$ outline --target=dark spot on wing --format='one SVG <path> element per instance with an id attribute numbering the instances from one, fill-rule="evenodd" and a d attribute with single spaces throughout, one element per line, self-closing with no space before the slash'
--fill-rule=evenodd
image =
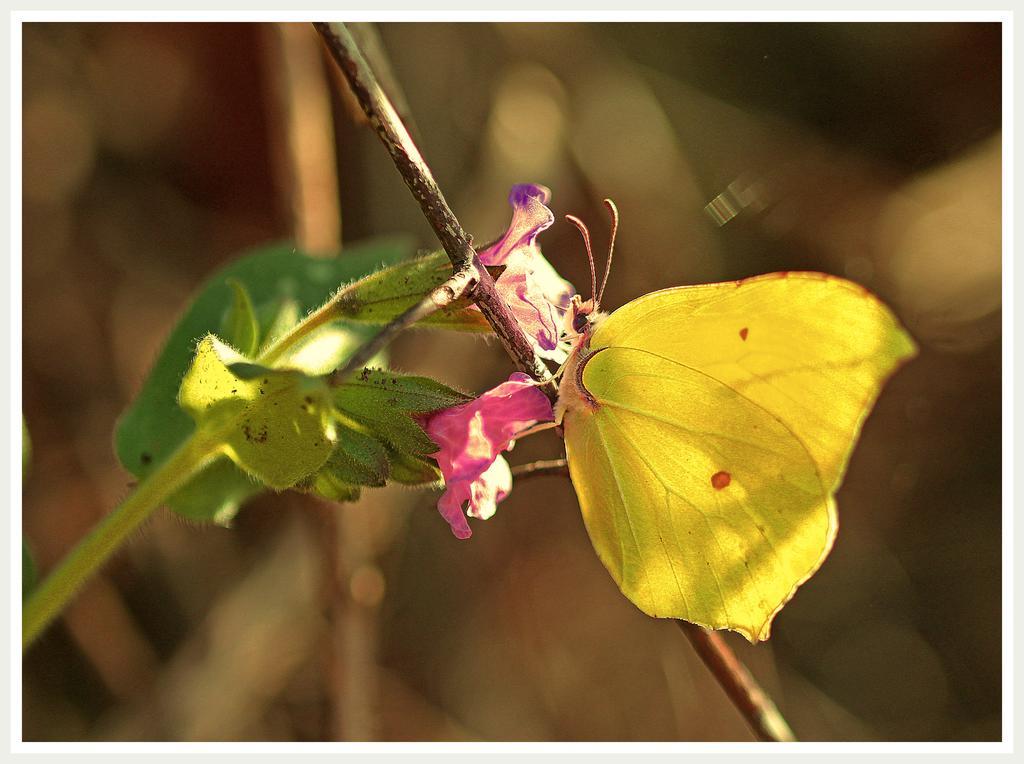
<path id="1" fill-rule="evenodd" d="M 739 330 L 739 335 L 743 341 L 746 341 L 749 331 L 747 327 L 744 327 Z"/>
<path id="2" fill-rule="evenodd" d="M 140 456 L 140 460 L 143 465 L 149 465 L 152 461 L 152 456 L 147 452 L 143 452 Z"/>
<path id="3" fill-rule="evenodd" d="M 711 485 L 717 490 L 722 490 L 731 484 L 731 476 L 729 472 L 723 471 L 717 471 L 711 478 Z"/>

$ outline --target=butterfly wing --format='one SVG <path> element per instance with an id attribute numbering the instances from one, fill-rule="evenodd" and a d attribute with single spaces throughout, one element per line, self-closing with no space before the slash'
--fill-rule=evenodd
<path id="1" fill-rule="evenodd" d="M 766 275 L 740 281 L 673 288 L 648 294 L 618 309 L 596 329 L 590 347 L 630 347 L 654 352 L 707 374 L 768 411 L 786 424 L 811 452 L 830 491 L 838 487 L 860 427 L 884 383 L 897 366 L 916 352 L 913 342 L 884 304 L 856 283 L 819 273 L 787 272 Z"/>
<path id="2" fill-rule="evenodd" d="M 625 595 L 650 616 L 683 618 L 708 627 L 734 629 L 753 641 L 768 638 L 772 618 L 827 556 L 837 528 L 833 498 L 856 435 L 887 374 L 914 350 L 912 343 L 882 303 L 849 282 L 816 274 L 776 274 L 740 282 L 662 290 L 628 304 L 603 322 L 594 333 L 581 379 L 596 406 L 567 406 L 564 423 L 569 466 L 589 534 L 597 552 Z"/>
<path id="3" fill-rule="evenodd" d="M 590 358 L 583 373 L 584 384 L 598 403 L 598 409 L 569 411 L 564 420 L 568 461 L 587 530 L 602 561 L 627 597 L 650 616 L 682 618 L 708 627 L 735 629 L 752 641 L 768 638 L 771 618 L 820 563 L 830 547 L 836 524 L 827 489 L 812 457 L 788 428 L 772 415 L 723 384 L 685 366 L 641 350 L 609 347 Z"/>

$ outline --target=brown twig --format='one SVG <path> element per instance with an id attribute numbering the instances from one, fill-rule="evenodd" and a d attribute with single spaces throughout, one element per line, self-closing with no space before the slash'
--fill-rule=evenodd
<path id="1" fill-rule="evenodd" d="M 797 739 L 774 703 L 724 641 L 721 635 L 685 621 L 676 621 L 677 625 L 687 637 L 700 657 L 722 687 L 733 704 L 741 713 L 759 740 L 770 742 L 791 742 Z"/>
<path id="2" fill-rule="evenodd" d="M 550 380 L 550 373 L 535 353 L 505 303 L 496 293 L 493 280 L 477 259 L 469 238 L 450 209 L 419 152 L 343 23 L 313 22 L 363 109 L 452 262 L 457 274 L 472 265 L 477 274 L 478 282 L 472 296 L 518 367 L 538 380 Z M 793 734 L 774 704 L 719 636 L 680 620 L 679 625 L 711 672 L 760 739 L 772 741 L 792 741 Z M 522 474 L 552 474 L 556 468 L 550 463 L 532 470 L 528 464 L 520 468 Z M 546 385 L 546 392 L 553 395 L 553 385 Z"/>
<path id="3" fill-rule="evenodd" d="M 377 28 L 377 24 L 373 22 L 358 22 L 348 24 L 348 28 L 373 72 L 381 84 L 383 91 L 393 104 L 398 115 L 415 142 L 420 140 L 419 132 L 401 84 L 395 76 L 392 66 Z"/>
<path id="4" fill-rule="evenodd" d="M 550 380 L 550 371 L 538 357 L 506 304 L 497 293 L 493 279 L 480 264 L 470 238 L 453 213 L 413 141 L 344 24 L 339 22 L 313 22 L 375 130 L 391 156 L 399 172 L 438 238 L 457 272 L 471 264 L 479 272 L 472 298 L 492 327 L 517 367 L 537 380 Z M 542 388 L 551 398 L 556 394 L 552 384 Z"/>

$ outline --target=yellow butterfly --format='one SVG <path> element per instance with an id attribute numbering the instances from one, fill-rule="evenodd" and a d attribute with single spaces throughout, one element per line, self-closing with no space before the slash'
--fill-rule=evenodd
<path id="1" fill-rule="evenodd" d="M 574 297 L 566 318 L 575 345 L 563 369 L 555 418 L 563 425 L 569 470 L 589 536 L 600 558 L 624 594 L 649 616 L 684 619 L 709 628 L 735 630 L 753 642 L 769 638 L 772 619 L 826 558 L 837 532 L 835 494 L 862 424 L 888 376 L 917 349 L 888 308 L 864 288 L 838 277 L 808 272 L 774 273 L 738 281 L 666 289 L 642 296 L 607 316 L 597 311 L 610 269 L 611 248 L 600 292 L 592 265 L 593 299 Z M 612 215 L 612 245 L 619 219 L 613 203 L 605 201 Z M 589 235 L 580 221 L 568 216 L 581 229 L 591 262 Z"/>

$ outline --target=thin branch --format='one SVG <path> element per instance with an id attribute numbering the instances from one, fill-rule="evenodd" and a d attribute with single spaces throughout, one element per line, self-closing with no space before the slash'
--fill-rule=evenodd
<path id="1" fill-rule="evenodd" d="M 496 293 L 493 280 L 481 266 L 469 238 L 448 206 L 429 170 L 345 26 L 341 23 L 313 22 L 350 86 L 452 262 L 457 276 L 471 266 L 479 279 L 472 296 L 519 368 L 540 380 L 550 380 L 550 372 L 534 352 L 505 303 Z M 683 621 L 677 621 L 679 626 L 690 640 L 699 655 L 760 739 L 770 741 L 790 741 L 795 739 L 784 719 L 768 696 L 718 635 Z M 378 334 L 381 346 L 402 328 L 417 320 L 420 308 L 432 312 L 435 292 Z M 544 467 L 527 465 L 520 468 L 520 474 L 551 474 L 566 468 L 548 462 Z M 336 380 L 348 375 L 359 366 L 351 360 L 331 378 Z M 553 384 L 541 388 L 553 396 Z"/>
<path id="2" fill-rule="evenodd" d="M 375 22 L 355 22 L 348 25 L 349 30 L 363 54 L 371 69 L 381 84 L 383 92 L 387 94 L 400 118 L 415 142 L 420 140 L 419 131 L 412 114 L 404 91 L 394 72 Z"/>
<path id="3" fill-rule="evenodd" d="M 774 703 L 724 641 L 721 635 L 685 621 L 676 621 L 678 626 L 690 641 L 696 651 L 734 705 L 741 713 L 759 740 L 770 742 L 792 742 L 797 739 Z"/>
<path id="4" fill-rule="evenodd" d="M 518 479 L 547 476 L 555 476 L 568 477 L 569 475 L 566 459 L 554 459 L 537 461 L 512 467 L 511 471 L 513 476 Z"/>
<path id="5" fill-rule="evenodd" d="M 472 290 L 479 276 L 479 272 L 470 265 L 457 270 L 442 284 L 437 287 L 418 303 L 405 311 L 388 324 L 376 335 L 357 349 L 343 365 L 327 376 L 328 385 L 336 386 L 342 383 L 355 371 L 362 368 L 400 333 L 415 323 L 448 306 Z"/>
<path id="6" fill-rule="evenodd" d="M 550 380 L 550 372 L 537 355 L 505 302 L 498 295 L 492 278 L 480 264 L 470 238 L 453 213 L 413 141 L 344 24 L 339 22 L 313 22 L 375 130 L 391 156 L 399 172 L 438 238 L 457 272 L 471 264 L 478 272 L 478 280 L 472 298 L 492 327 L 517 367 L 539 381 Z M 552 384 L 540 388 L 553 398 L 557 395 Z"/>

